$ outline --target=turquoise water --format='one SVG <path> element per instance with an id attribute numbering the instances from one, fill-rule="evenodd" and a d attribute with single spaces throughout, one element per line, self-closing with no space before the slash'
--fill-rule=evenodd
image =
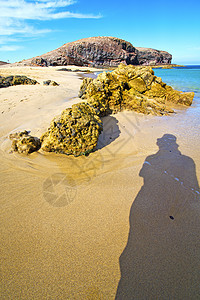
<path id="1" fill-rule="evenodd" d="M 192 65 L 194 66 L 187 66 L 183 68 L 165 69 L 154 69 L 154 71 L 155 75 L 161 77 L 163 82 L 164 82 L 172 86 L 174 89 L 185 92 L 195 92 L 195 95 L 193 101 L 192 106 L 186 109 L 185 112 L 187 116 L 188 117 L 189 117 L 185 123 L 189 121 L 192 125 L 193 122 L 193 130 L 197 131 L 198 135 L 200 134 L 199 130 L 200 122 L 200 65 L 196 66 Z"/>
<path id="2" fill-rule="evenodd" d="M 182 68 L 166 69 L 154 69 L 154 71 L 155 75 L 161 77 L 163 82 L 164 82 L 170 85 L 174 88 L 185 92 L 187 91 L 191 91 L 195 92 L 195 101 L 200 102 L 200 65 L 198 66 L 187 66 Z"/>
<path id="3" fill-rule="evenodd" d="M 195 92 L 195 94 L 192 105 L 189 107 L 182 107 L 185 109 L 178 111 L 178 114 L 173 116 L 173 118 L 167 120 L 171 124 L 173 129 L 177 136 L 182 136 L 182 140 L 185 139 L 185 143 L 191 150 L 191 147 L 198 148 L 200 147 L 200 65 L 198 66 L 187 66 L 183 68 L 165 69 L 154 69 L 155 75 L 161 77 L 162 81 L 172 86 L 174 89 L 187 92 Z"/>
<path id="4" fill-rule="evenodd" d="M 162 78 L 162 81 L 173 87 L 174 89 L 185 92 L 195 92 L 195 96 L 193 102 L 192 107 L 198 109 L 200 112 L 200 65 L 193 65 L 189 66 L 190 65 L 183 67 L 178 67 L 171 69 L 154 69 L 154 71 L 155 75 Z M 96 77 L 97 75 L 102 72 L 95 72 Z M 196 113 L 193 110 L 192 113 Z M 190 109 L 189 112 L 191 113 Z"/>
<path id="5" fill-rule="evenodd" d="M 195 97 L 196 97 L 200 98 L 200 65 L 193 65 L 191 66 L 179 67 L 171 69 L 154 69 L 154 71 L 155 75 L 162 78 L 162 81 L 172 86 L 174 89 L 181 90 L 184 92 L 192 91 L 195 92 Z M 102 72 L 95 72 L 96 76 Z"/>

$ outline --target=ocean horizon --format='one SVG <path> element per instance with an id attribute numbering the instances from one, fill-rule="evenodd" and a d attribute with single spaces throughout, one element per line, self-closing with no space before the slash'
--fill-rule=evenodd
<path id="1" fill-rule="evenodd" d="M 195 92 L 195 97 L 199 98 L 200 96 L 200 65 L 187 65 L 183 67 L 175 67 L 171 69 L 165 69 L 159 68 L 154 70 L 155 75 L 161 77 L 163 81 L 169 85 L 171 85 L 174 89 L 181 90 L 184 92 Z"/>

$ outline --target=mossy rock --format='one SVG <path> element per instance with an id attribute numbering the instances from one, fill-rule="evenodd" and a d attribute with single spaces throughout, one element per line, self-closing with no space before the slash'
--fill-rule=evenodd
<path id="1" fill-rule="evenodd" d="M 166 86 L 166 90 L 169 92 L 166 95 L 166 100 L 172 102 L 179 104 L 184 104 L 182 105 L 190 106 L 192 103 L 194 96 L 194 92 L 182 92 L 174 90 L 169 86 Z"/>
<path id="2" fill-rule="evenodd" d="M 145 95 L 150 98 L 154 98 L 162 100 L 164 97 L 165 99 L 166 93 L 166 89 L 160 84 L 156 81 L 154 81 L 153 83 L 152 81 L 151 87 L 150 89 L 146 91 Z"/>
<path id="3" fill-rule="evenodd" d="M 75 104 L 70 108 L 64 110 L 59 118 L 52 121 L 49 128 L 46 133 L 45 132 L 41 138 L 42 144 L 42 150 L 49 152 L 53 152 L 77 156 L 82 155 L 86 155 L 93 151 L 96 147 L 99 135 L 102 130 L 102 124 L 101 120 L 97 114 L 95 109 L 87 103 L 78 103 L 80 104 Z"/>
<path id="4" fill-rule="evenodd" d="M 84 96 L 86 92 L 88 86 L 91 81 L 93 81 L 93 79 L 91 78 L 84 78 L 78 94 L 78 97 L 83 98 L 84 98 Z"/>
<path id="5" fill-rule="evenodd" d="M 79 96 L 84 99 L 86 99 L 91 105 L 97 109 L 99 117 L 127 109 L 135 110 L 145 114 L 155 114 L 160 115 L 172 113 L 174 111 L 167 108 L 167 103 L 172 102 L 178 104 L 191 105 L 194 96 L 194 92 L 186 93 L 176 91 L 171 87 L 162 82 L 162 78 L 154 76 L 154 72 L 151 67 L 146 67 L 127 65 L 120 64 L 113 72 L 104 72 L 98 75 L 98 76 L 95 80 L 89 79 L 84 80 L 80 90 Z"/>
<path id="6" fill-rule="evenodd" d="M 132 88 L 141 93 L 144 93 L 147 89 L 147 87 L 144 81 L 141 77 L 136 78 L 132 79 L 128 82 L 128 83 L 130 87 L 131 88 Z"/>
<path id="7" fill-rule="evenodd" d="M 40 139 L 32 136 L 25 130 L 26 131 L 19 132 L 12 134 L 9 135 L 9 138 L 12 140 L 11 151 L 17 152 L 23 154 L 29 154 L 31 153 L 39 150 L 41 145 Z"/>
<path id="8" fill-rule="evenodd" d="M 0 79 L 0 88 L 12 86 L 17 85 L 34 85 L 39 83 L 36 80 L 32 79 L 31 79 L 25 76 L 17 75 L 14 76 L 10 75 L 12 76 L 2 77 Z"/>
<path id="9" fill-rule="evenodd" d="M 60 85 L 56 82 L 51 80 L 45 80 L 47 81 L 43 81 L 43 85 L 47 86 L 51 85 L 49 86 L 58 86 Z"/>

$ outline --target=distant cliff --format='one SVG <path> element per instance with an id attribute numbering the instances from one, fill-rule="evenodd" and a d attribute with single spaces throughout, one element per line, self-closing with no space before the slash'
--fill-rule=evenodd
<path id="1" fill-rule="evenodd" d="M 172 56 L 172 55 L 165 51 L 162 51 L 154 49 L 148 48 L 136 47 L 136 48 L 138 52 L 137 57 L 139 65 L 147 65 L 151 64 L 155 65 L 160 64 L 171 64 Z"/>
<path id="2" fill-rule="evenodd" d="M 79 66 L 110 67 L 118 66 L 120 63 L 136 65 L 169 64 L 171 63 L 172 55 L 167 52 L 163 51 L 156 50 L 148 48 L 140 48 L 134 47 L 131 43 L 121 39 L 112 37 L 92 37 L 79 40 L 65 44 L 59 48 L 40 56 L 24 61 L 23 60 L 23 64 L 31 65 L 48 66 L 52 66 L 75 65 Z"/>
<path id="3" fill-rule="evenodd" d="M 0 66 L 3 65 L 9 64 L 6 62 L 0 61 Z"/>

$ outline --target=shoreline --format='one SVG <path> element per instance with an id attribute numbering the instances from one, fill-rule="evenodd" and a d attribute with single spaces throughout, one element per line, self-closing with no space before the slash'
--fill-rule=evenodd
<path id="1" fill-rule="evenodd" d="M 31 68 L 27 67 L 19 69 L 13 67 L 8 70 L 4 68 L 4 72 L 22 74 L 42 82 L 49 79 L 60 83 L 58 87 L 42 86 L 18 86 L 1 89 L 0 102 L 5 111 L 1 116 L 1 156 L 0 160 L 1 178 L 1 198 L 2 258 L 2 298 L 15 297 L 23 299 L 38 298 L 66 299 L 66 294 L 69 299 L 114 299 L 120 279 L 120 270 L 119 259 L 127 244 L 130 226 L 131 207 L 136 207 L 134 219 L 145 220 L 147 216 L 156 235 L 162 234 L 174 224 L 174 228 L 170 229 L 171 235 L 165 242 L 165 247 L 159 249 L 159 257 L 165 257 L 170 249 L 177 245 L 179 258 L 185 268 L 174 259 L 170 271 L 173 278 L 178 285 L 182 279 L 184 284 L 177 293 L 185 297 L 185 289 L 190 291 L 190 296 L 195 296 L 198 291 L 196 286 L 191 287 L 187 271 L 192 269 L 192 281 L 198 273 L 198 259 L 199 255 L 195 254 L 198 232 L 200 208 L 199 201 L 188 201 L 183 208 L 178 201 L 180 196 L 175 180 L 162 183 L 160 173 L 153 173 L 153 185 L 148 185 L 148 196 L 151 203 L 156 205 L 155 192 L 161 193 L 163 187 L 161 183 L 170 184 L 171 192 L 171 199 L 166 198 L 166 202 L 157 208 L 156 212 L 162 219 L 158 230 L 156 217 L 145 202 L 139 201 L 149 212 L 138 211 L 136 198 L 144 185 L 144 178 L 139 175 L 147 157 L 158 153 L 157 140 L 165 134 L 173 134 L 177 139 L 178 148 L 182 156 L 190 157 L 194 161 L 197 180 L 200 182 L 200 150 L 199 129 L 196 125 L 198 116 L 191 121 L 190 113 L 194 107 L 180 109 L 177 114 L 163 117 L 147 116 L 131 112 L 123 112 L 103 118 L 105 131 L 101 135 L 98 150 L 86 157 L 71 157 L 50 153 L 43 154 L 39 152 L 26 156 L 17 154 L 9 154 L 9 146 L 4 137 L 17 128 L 30 130 L 33 135 L 40 135 L 53 118 L 69 105 L 81 101 L 77 96 L 81 81 L 78 74 L 71 72 L 55 72 L 55 68 Z M 192 188 L 184 165 L 178 166 L 174 157 L 166 156 L 165 163 L 174 177 L 179 178 L 184 174 L 185 185 Z M 137 242 L 144 243 L 145 239 L 153 245 L 153 241 L 150 237 L 152 233 L 139 228 L 136 233 Z M 158 278 L 159 289 L 166 293 L 172 288 L 170 278 L 166 275 L 164 287 Z M 169 216 L 179 210 L 179 214 L 172 223 L 165 223 L 165 216 L 168 222 Z M 139 271 L 138 265 L 145 256 L 134 257 L 135 269 Z M 149 262 L 149 269 L 157 257 L 156 250 Z M 162 157 L 157 163 L 158 170 L 164 166 Z M 184 256 L 188 250 L 190 255 L 190 261 Z M 142 291 L 138 290 L 138 297 L 142 298 Z M 190 250 L 186 249 L 189 237 Z M 177 274 L 178 270 L 182 275 L 180 279 Z M 64 195 L 63 199 L 59 199 L 58 195 Z M 193 234 L 188 234 L 188 227 Z M 176 197 L 176 201 L 171 202 Z"/>

